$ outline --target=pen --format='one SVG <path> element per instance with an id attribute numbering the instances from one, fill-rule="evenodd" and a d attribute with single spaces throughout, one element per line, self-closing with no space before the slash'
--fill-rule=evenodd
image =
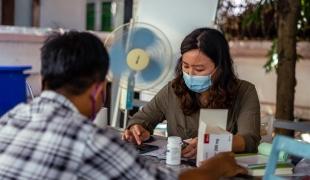
<path id="1" fill-rule="evenodd" d="M 182 149 L 186 148 L 189 144 L 189 143 L 183 140 L 182 139 L 182 143 L 181 147 Z"/>

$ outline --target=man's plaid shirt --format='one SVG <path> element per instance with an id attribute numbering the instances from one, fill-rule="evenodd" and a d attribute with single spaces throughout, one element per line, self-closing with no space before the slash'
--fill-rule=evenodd
<path id="1" fill-rule="evenodd" d="M 142 179 L 146 180 L 153 179 L 176 179 L 176 174 L 169 169 L 157 167 L 140 158 L 132 145 L 123 142 L 115 132 L 108 128 L 104 129 L 97 128 L 89 119 L 79 113 L 76 107 L 67 99 L 63 96 L 52 91 L 44 91 L 41 95 L 29 104 L 21 104 L 0 118 L 0 179 L 35 179 L 54 180 L 87 179 L 95 180 L 104 179 Z"/>

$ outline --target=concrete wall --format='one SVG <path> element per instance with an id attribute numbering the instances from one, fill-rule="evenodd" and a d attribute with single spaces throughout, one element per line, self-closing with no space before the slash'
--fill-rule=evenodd
<path id="1" fill-rule="evenodd" d="M 39 94 L 41 90 L 41 81 L 39 73 L 41 64 L 40 63 L 40 50 L 42 43 L 45 38 L 44 36 L 17 35 L 11 34 L 0 34 L 0 66 L 30 65 L 32 69 L 26 72 L 31 75 L 27 79 L 31 85 L 35 95 Z"/>
<path id="2" fill-rule="evenodd" d="M 237 41 L 235 42 L 230 42 L 231 53 L 233 57 L 235 64 L 236 70 L 240 78 L 252 82 L 256 87 L 260 101 L 262 105 L 262 111 L 268 114 L 274 114 L 275 111 L 276 93 L 277 76 L 275 72 L 266 73 L 263 67 L 267 60 L 266 54 L 271 45 L 271 42 L 261 41 L 263 42 L 255 41 Z M 310 91 L 310 86 L 309 82 L 310 74 L 310 44 L 308 43 L 302 42 L 298 44 L 298 54 L 302 55 L 305 58 L 301 60 L 296 64 L 296 74 L 297 84 L 295 90 L 295 116 L 301 118 L 310 119 L 310 96 L 308 95 Z"/>
<path id="3" fill-rule="evenodd" d="M 41 35 L 17 34 L 0 34 L 0 66 L 8 66 L 23 65 L 32 66 L 32 69 L 26 72 L 31 75 L 27 79 L 32 87 L 33 91 L 34 91 L 34 95 L 38 95 L 41 91 L 41 82 L 40 69 L 41 65 L 40 60 L 40 49 L 43 45 L 43 41 L 46 39 L 46 35 L 41 34 Z M 103 40 L 107 34 L 102 32 L 98 32 L 95 34 Z"/>
<path id="4" fill-rule="evenodd" d="M 271 44 L 270 42 L 245 42 L 240 41 L 236 42 L 230 42 L 231 51 L 235 64 L 236 70 L 240 78 L 251 82 L 255 84 L 262 107 L 262 111 L 268 114 L 274 114 L 274 109 L 276 93 L 276 74 L 273 72 L 266 74 L 263 66 L 267 59 L 265 55 Z M 32 75 L 28 79 L 33 87 L 36 95 L 40 93 L 41 87 L 41 82 L 39 74 L 40 68 L 40 48 L 45 37 L 45 36 L 14 35 L 0 34 L 0 65 L 32 65 L 32 70 L 28 72 Z M 303 118 L 310 119 L 310 95 L 309 97 L 310 87 L 309 81 L 310 75 L 310 43 L 298 43 L 298 53 L 302 55 L 304 59 L 298 62 L 296 68 L 296 75 L 297 83 L 295 97 L 295 116 Z M 108 34 L 97 34 L 103 38 Z"/>

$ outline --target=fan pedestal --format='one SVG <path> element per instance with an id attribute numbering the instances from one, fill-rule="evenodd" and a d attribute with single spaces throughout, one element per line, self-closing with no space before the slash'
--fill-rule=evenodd
<path id="1" fill-rule="evenodd" d="M 111 113 L 113 114 L 111 124 L 114 127 L 120 127 L 120 109 L 123 109 L 124 111 L 123 128 L 126 128 L 128 119 L 128 110 L 130 110 L 133 108 L 134 98 L 135 77 L 135 72 L 133 70 L 126 79 L 127 85 L 125 88 L 121 86 L 120 81 L 119 79 L 113 81 L 115 82 L 111 84 L 114 92 L 117 92 L 116 97 L 112 97 L 112 108 L 113 106 Z"/>

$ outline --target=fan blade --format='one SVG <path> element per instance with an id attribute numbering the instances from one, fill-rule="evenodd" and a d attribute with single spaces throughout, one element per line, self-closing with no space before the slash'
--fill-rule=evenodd
<path id="1" fill-rule="evenodd" d="M 134 22 L 123 25 L 113 31 L 111 35 L 106 39 L 105 44 L 109 47 L 109 51 L 111 59 L 110 73 L 112 73 L 113 78 L 123 79 L 122 77 L 127 77 L 131 71 L 127 63 L 127 53 L 131 52 L 135 49 L 140 49 L 147 54 L 147 57 L 149 57 L 149 63 L 145 67 L 140 69 L 138 67 L 137 69 L 130 67 L 137 73 L 135 77 L 136 77 L 135 89 L 142 90 L 156 87 L 156 85 L 161 84 L 163 80 L 167 78 L 167 74 L 170 69 L 172 61 L 172 55 L 171 53 L 172 49 L 168 39 L 159 29 L 149 24 L 145 23 L 138 23 Z M 121 84 L 126 84 L 125 78 L 123 82 L 121 79 Z"/>
<path id="2" fill-rule="evenodd" d="M 157 36 L 149 29 L 142 27 L 133 27 L 133 30 L 130 38 L 131 40 L 130 49 L 136 48 L 145 49 L 148 47 L 152 47 L 157 40 Z"/>
<path id="3" fill-rule="evenodd" d="M 128 67 L 126 63 L 126 59 L 127 55 L 124 50 L 124 46 L 126 45 L 120 41 L 116 42 L 110 47 L 110 68 L 112 71 L 113 76 L 117 78 L 120 78 L 122 73 L 125 73 L 129 71 Z"/>
<path id="4" fill-rule="evenodd" d="M 162 63 L 161 63 L 155 59 L 151 57 L 150 62 L 147 68 L 140 72 L 139 73 L 137 77 L 136 83 L 147 83 L 152 82 L 158 79 L 163 73 L 164 68 Z"/>

